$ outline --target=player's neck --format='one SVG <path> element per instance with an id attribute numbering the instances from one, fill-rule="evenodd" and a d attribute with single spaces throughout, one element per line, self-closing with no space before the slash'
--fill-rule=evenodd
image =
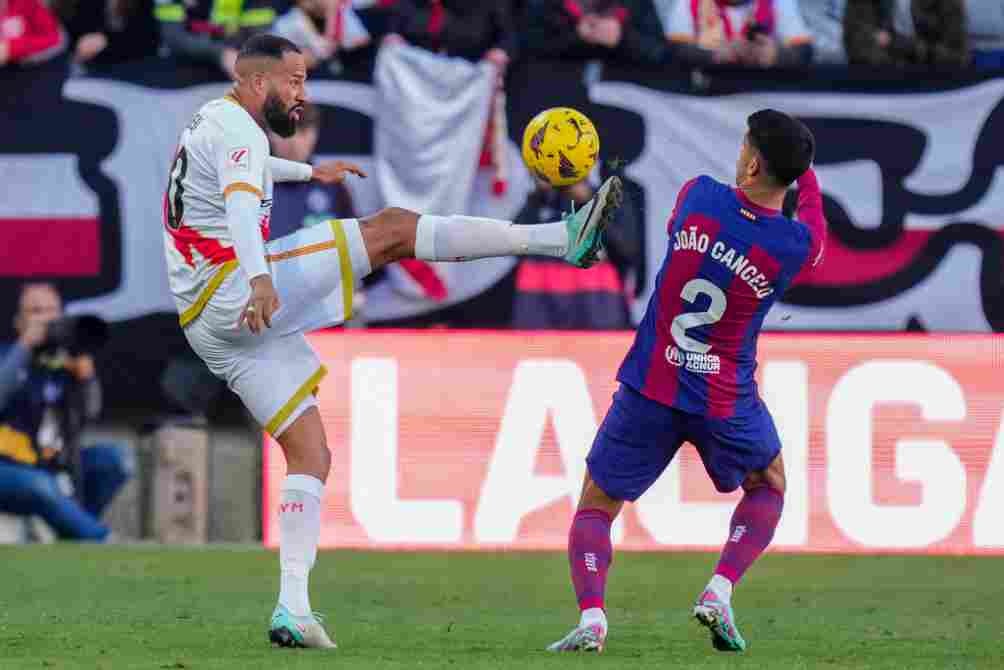
<path id="1" fill-rule="evenodd" d="M 780 211 L 783 207 L 786 191 L 777 189 L 752 186 L 743 186 L 738 188 L 751 202 L 759 207 L 770 210 L 776 210 Z"/>
<path id="2" fill-rule="evenodd" d="M 225 97 L 229 98 L 243 108 L 262 129 L 266 131 L 266 126 L 264 120 L 255 114 L 250 107 L 245 101 L 239 88 L 236 85 Z"/>

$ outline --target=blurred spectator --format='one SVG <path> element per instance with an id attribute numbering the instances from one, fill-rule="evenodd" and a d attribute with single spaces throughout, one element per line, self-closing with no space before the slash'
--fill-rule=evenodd
<path id="1" fill-rule="evenodd" d="M 351 194 L 344 184 L 324 185 L 314 182 L 283 182 L 274 184 L 274 195 L 270 226 L 270 238 L 275 239 L 289 234 L 302 228 L 322 223 L 333 218 L 356 218 Z M 270 136 L 273 155 L 289 160 L 308 163 L 312 161 L 319 137 L 320 127 L 320 111 L 315 105 L 308 105 L 305 109 L 297 131 L 291 138 L 281 138 L 274 134 Z"/>
<path id="2" fill-rule="evenodd" d="M 512 327 L 519 329 L 552 329 L 597 330 L 627 329 L 631 327 L 629 309 L 623 283 L 614 264 L 607 260 L 602 260 L 587 270 L 573 268 L 560 259 L 551 257 L 523 257 L 517 265 Z M 587 180 L 558 190 L 537 179 L 537 187 L 528 197 L 526 203 L 514 220 L 517 225 L 534 225 L 559 219 L 563 210 L 573 203 L 576 208 L 588 202 L 594 192 Z M 617 236 L 605 235 L 607 247 L 616 247 L 618 240 Z M 625 222 L 621 220 L 607 230 L 619 229 Z"/>
<path id="3" fill-rule="evenodd" d="M 153 14 L 153 0 L 103 0 L 103 10 L 95 9 L 93 0 L 53 0 L 52 7 L 69 33 L 71 52 L 76 63 L 102 65 L 142 59 L 156 55 L 159 39 L 157 22 Z"/>
<path id="4" fill-rule="evenodd" d="M 75 437 L 66 434 L 66 413 L 70 411 L 70 397 L 78 398 L 86 419 L 94 419 L 101 411 L 101 390 L 92 357 L 86 354 L 72 355 L 64 348 L 46 345 L 50 327 L 62 314 L 61 298 L 52 284 L 27 284 L 22 290 L 15 322 L 18 340 L 0 353 L 0 511 L 10 514 L 40 516 L 61 538 L 101 541 L 107 538 L 109 530 L 98 518 L 128 478 L 130 469 L 125 451 L 111 445 L 91 446 L 80 451 L 79 463 L 68 463 L 74 456 L 66 453 Z M 78 469 L 79 501 L 60 487 L 60 473 L 65 467 Z"/>
<path id="5" fill-rule="evenodd" d="M 966 4 L 966 9 L 968 28 L 968 35 L 972 50 L 973 66 L 984 69 L 1004 69 L 1004 2 L 987 0 L 969 0 Z"/>
<path id="6" fill-rule="evenodd" d="M 692 44 L 705 51 L 710 62 L 763 68 L 808 65 L 812 58 L 812 38 L 795 0 L 676 0 L 665 26 L 666 38 L 674 44 Z"/>
<path id="7" fill-rule="evenodd" d="M 294 6 L 277 20 L 273 28 L 273 32 L 292 41 L 302 49 L 309 69 L 333 57 L 338 50 L 351 51 L 370 44 L 370 35 L 354 10 L 350 0 L 297 0 Z"/>
<path id="8" fill-rule="evenodd" d="M 585 60 L 604 59 L 637 64 L 658 64 L 665 61 L 668 51 L 663 36 L 659 17 L 651 0 L 527 0 L 525 15 L 525 41 L 529 54 L 540 57 L 568 58 Z"/>
<path id="9" fill-rule="evenodd" d="M 513 26 L 511 4 L 506 0 L 498 0 L 494 2 L 470 2 L 466 0 L 399 0 L 393 8 L 389 25 L 390 33 L 384 39 L 391 42 L 404 40 L 413 45 L 454 57 L 460 57 L 475 61 L 486 59 L 503 70 L 515 56 L 517 42 Z"/>
<path id="10" fill-rule="evenodd" d="M 232 78 L 240 44 L 251 35 L 269 29 L 277 18 L 273 3 L 269 0 L 156 0 L 155 15 L 160 24 L 162 38 L 172 55 L 180 60 L 215 65 Z"/>
<path id="11" fill-rule="evenodd" d="M 801 11 L 813 40 L 813 62 L 822 65 L 847 65 L 847 59 L 844 43 L 844 16 L 846 5 L 846 0 L 800 0 Z"/>
<path id="12" fill-rule="evenodd" d="M 55 17 L 40 0 L 0 0 L 0 66 L 11 64 L 31 64 L 47 60 L 61 53 L 65 48 L 65 38 Z"/>
<path id="13" fill-rule="evenodd" d="M 845 15 L 845 44 L 849 63 L 876 66 L 903 66 L 912 65 L 946 67 L 964 67 L 969 61 L 963 0 L 848 0 Z"/>

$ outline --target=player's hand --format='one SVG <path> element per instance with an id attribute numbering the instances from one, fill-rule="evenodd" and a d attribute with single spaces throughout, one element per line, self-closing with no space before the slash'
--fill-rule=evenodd
<path id="1" fill-rule="evenodd" d="M 10 56 L 9 53 L 9 46 L 6 40 L 0 40 L 0 66 L 6 65 L 9 61 Z"/>
<path id="2" fill-rule="evenodd" d="M 90 355 L 84 354 L 68 359 L 65 365 L 67 370 L 80 382 L 85 382 L 93 379 L 96 375 L 96 370 L 94 360 Z"/>
<path id="3" fill-rule="evenodd" d="M 347 174 L 351 173 L 362 178 L 367 178 L 368 175 L 360 168 L 354 164 L 348 162 L 336 160 L 320 164 L 313 167 L 312 180 L 317 181 L 323 184 L 338 184 L 343 182 Z"/>
<path id="4" fill-rule="evenodd" d="M 576 30 L 579 37 L 585 42 L 592 44 L 596 43 L 595 31 L 596 21 L 596 17 L 591 14 L 587 14 L 577 23 Z"/>
<path id="5" fill-rule="evenodd" d="M 273 285 L 271 275 L 265 274 L 252 278 L 250 282 L 252 294 L 238 321 L 238 329 L 246 323 L 252 333 L 257 334 L 263 331 L 266 327 L 271 328 L 273 315 L 280 307 L 279 299 Z"/>
<path id="6" fill-rule="evenodd" d="M 78 41 L 76 47 L 74 57 L 75 62 L 80 63 L 85 63 L 90 61 L 96 57 L 108 47 L 108 39 L 105 34 L 98 32 L 84 34 Z"/>
<path id="7" fill-rule="evenodd" d="M 18 341 L 21 346 L 30 351 L 42 344 L 46 337 L 50 319 L 36 316 L 27 316 L 20 322 L 19 327 L 20 331 Z"/>

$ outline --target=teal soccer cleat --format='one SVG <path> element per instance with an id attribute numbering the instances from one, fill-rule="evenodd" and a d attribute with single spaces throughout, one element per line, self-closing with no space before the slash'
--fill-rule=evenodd
<path id="1" fill-rule="evenodd" d="M 748 647 L 735 624 L 734 616 L 730 603 L 724 602 L 710 589 L 706 589 L 693 608 L 693 616 L 710 631 L 714 648 L 719 651 L 736 652 L 742 652 Z"/>
<path id="2" fill-rule="evenodd" d="M 329 637 L 322 624 L 317 614 L 302 617 L 294 616 L 284 605 L 277 605 L 272 615 L 268 638 L 274 646 L 293 648 L 310 648 L 333 649 L 337 646 Z"/>
<path id="3" fill-rule="evenodd" d="M 577 267 L 588 268 L 598 260 L 598 253 L 603 248 L 602 235 L 603 231 L 612 220 L 621 204 L 623 196 L 623 187 L 619 177 L 614 176 L 607 179 L 593 198 L 579 209 L 568 214 L 564 218 L 568 233 L 569 247 L 564 257 L 565 261 Z"/>

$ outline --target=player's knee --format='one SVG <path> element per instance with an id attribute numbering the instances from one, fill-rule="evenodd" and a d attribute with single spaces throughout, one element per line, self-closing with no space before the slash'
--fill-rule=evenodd
<path id="1" fill-rule="evenodd" d="M 616 518 L 620 511 L 623 505 L 623 501 L 614 498 L 608 494 L 587 474 L 587 478 L 585 482 L 578 506 L 578 510 L 589 509 L 600 509 L 606 511 L 612 518 Z"/>
<path id="2" fill-rule="evenodd" d="M 746 492 L 760 487 L 768 487 L 776 491 L 783 496 L 786 490 L 786 480 L 783 468 L 778 468 L 770 467 L 764 470 L 750 473 L 742 483 L 742 487 Z"/>
<path id="3" fill-rule="evenodd" d="M 380 214 L 381 218 L 386 219 L 386 223 L 403 225 L 416 222 L 418 217 L 418 213 L 399 207 L 389 207 L 381 210 Z"/>

